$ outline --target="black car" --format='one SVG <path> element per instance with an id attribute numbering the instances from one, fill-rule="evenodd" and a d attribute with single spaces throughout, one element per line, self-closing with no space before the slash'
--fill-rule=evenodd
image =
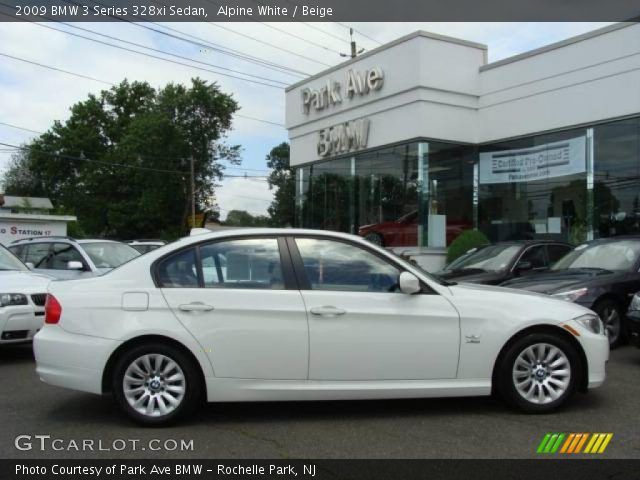
<path id="1" fill-rule="evenodd" d="M 443 270 L 434 274 L 443 279 L 484 284 L 497 285 L 511 279 L 548 270 L 551 265 L 571 251 L 573 246 L 563 242 L 539 240 L 520 240 L 486 245 L 471 250 L 452 262 Z"/>
<path id="2" fill-rule="evenodd" d="M 640 290 L 640 236 L 626 236 L 596 240 L 579 246 L 559 261 L 547 272 L 528 278 L 514 279 L 501 285 L 506 287 L 524 289 L 551 295 L 561 299 L 574 302 L 591 309 L 597 313 L 604 323 L 612 348 L 618 346 L 628 334 L 628 321 L 625 315 L 633 295 Z"/>

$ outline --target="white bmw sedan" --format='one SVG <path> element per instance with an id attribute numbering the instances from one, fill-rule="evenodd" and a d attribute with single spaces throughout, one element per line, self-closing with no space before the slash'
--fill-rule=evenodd
<path id="1" fill-rule="evenodd" d="M 528 412 L 548 412 L 564 404 L 576 390 L 583 391 L 603 384 L 609 347 L 602 323 L 593 312 L 575 304 L 532 293 L 487 286 L 443 283 L 415 266 L 358 237 L 326 231 L 253 229 L 212 233 L 182 239 L 137 258 L 101 277 L 50 283 L 44 328 L 36 335 L 34 345 L 39 377 L 46 383 L 96 394 L 111 392 L 126 414 L 142 424 L 161 424 L 177 420 L 201 402 L 364 399 L 500 395 L 510 404 Z"/>

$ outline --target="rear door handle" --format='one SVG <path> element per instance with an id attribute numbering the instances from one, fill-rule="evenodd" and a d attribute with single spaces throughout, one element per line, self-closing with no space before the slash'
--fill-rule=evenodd
<path id="1" fill-rule="evenodd" d="M 346 310 L 342 309 L 332 306 L 323 306 L 319 307 L 314 307 L 309 310 L 314 315 L 322 316 L 327 317 L 333 317 L 346 314 Z"/>
<path id="2" fill-rule="evenodd" d="M 178 308 L 182 311 L 209 311 L 214 310 L 214 307 L 210 305 L 205 304 L 201 302 L 191 302 L 193 303 L 185 304 L 181 304 Z"/>

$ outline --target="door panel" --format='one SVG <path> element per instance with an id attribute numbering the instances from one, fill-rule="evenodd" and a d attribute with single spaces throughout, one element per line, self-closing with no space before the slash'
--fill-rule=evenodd
<path id="1" fill-rule="evenodd" d="M 160 263 L 156 272 L 159 283 L 163 286 L 162 292 L 175 315 L 200 343 L 210 358 L 216 377 L 266 379 L 306 379 L 308 374 L 308 326 L 305 308 L 300 291 L 286 284 L 283 265 L 288 265 L 288 252 L 280 253 L 278 242 L 275 238 L 241 238 L 215 241 L 177 253 Z"/>
<path id="2" fill-rule="evenodd" d="M 411 295 L 382 293 L 303 291 L 302 295 L 309 310 L 310 352 L 309 378 L 313 380 L 377 380 L 448 379 L 456 377 L 459 349 L 459 319 L 457 313 L 448 301 L 439 295 Z M 318 315 L 312 313 L 315 308 L 332 306 L 345 312 L 338 315 Z"/>
<path id="3" fill-rule="evenodd" d="M 460 337 L 459 316 L 449 301 L 439 295 L 427 293 L 412 295 L 401 294 L 397 287 L 401 267 L 357 244 L 325 239 L 297 238 L 291 248 L 305 289 L 301 292 L 307 308 L 310 342 L 309 379 L 314 380 L 395 380 L 456 378 Z"/>
<path id="4" fill-rule="evenodd" d="M 304 305 L 299 290 L 253 290 L 249 289 L 163 288 L 162 292 L 176 316 L 200 344 L 211 360 L 216 377 L 272 379 L 306 379 L 308 371 L 308 328 Z"/>

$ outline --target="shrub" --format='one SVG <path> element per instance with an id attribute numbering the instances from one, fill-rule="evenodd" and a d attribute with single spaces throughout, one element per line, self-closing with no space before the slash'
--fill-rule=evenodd
<path id="1" fill-rule="evenodd" d="M 481 232 L 477 230 L 466 230 L 459 235 L 449 246 L 447 254 L 447 263 L 451 262 L 473 248 L 490 243 L 489 239 Z"/>

